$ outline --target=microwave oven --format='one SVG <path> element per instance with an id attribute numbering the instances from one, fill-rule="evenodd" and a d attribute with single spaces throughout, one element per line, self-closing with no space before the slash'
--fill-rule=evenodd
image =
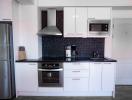
<path id="1" fill-rule="evenodd" d="M 109 33 L 110 29 L 110 20 L 93 20 L 89 21 L 89 23 L 88 28 L 89 26 L 88 30 L 89 28 L 89 33 L 91 33 L 95 34 L 93 33 L 98 34 L 105 34 Z"/>

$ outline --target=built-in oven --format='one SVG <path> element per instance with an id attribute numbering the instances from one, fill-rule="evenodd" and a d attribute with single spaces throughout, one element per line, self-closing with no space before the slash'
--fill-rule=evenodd
<path id="1" fill-rule="evenodd" d="M 62 63 L 59 63 L 51 62 L 50 63 L 46 62 L 48 63 L 42 62 L 38 64 L 38 81 L 39 87 L 63 87 L 63 68 Z"/>
<path id="2" fill-rule="evenodd" d="M 92 34 L 108 34 L 110 30 L 110 22 L 111 24 L 110 20 L 90 20 L 89 22 L 88 20 L 88 25 L 89 33 Z"/>

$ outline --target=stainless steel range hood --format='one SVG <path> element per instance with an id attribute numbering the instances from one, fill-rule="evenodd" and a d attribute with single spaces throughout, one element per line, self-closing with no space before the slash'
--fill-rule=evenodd
<path id="1" fill-rule="evenodd" d="M 62 35 L 62 34 L 58 28 L 56 26 L 56 9 L 50 8 L 52 9 L 48 9 L 47 12 L 47 27 L 46 27 L 38 32 L 38 35 Z"/>

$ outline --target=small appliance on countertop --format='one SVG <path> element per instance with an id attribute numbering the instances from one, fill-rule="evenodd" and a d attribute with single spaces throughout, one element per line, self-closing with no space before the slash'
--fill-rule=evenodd
<path id="1" fill-rule="evenodd" d="M 23 60 L 27 58 L 26 55 L 25 47 L 23 46 L 19 46 L 18 57 L 19 60 Z"/>
<path id="2" fill-rule="evenodd" d="M 100 56 L 99 51 L 93 51 L 92 54 L 92 58 L 103 58 L 101 57 Z"/>
<path id="3" fill-rule="evenodd" d="M 71 46 L 66 46 L 65 49 L 66 57 L 69 57 L 70 59 L 71 55 Z"/>
<path id="4" fill-rule="evenodd" d="M 78 46 L 74 45 L 70 45 L 66 46 L 65 53 L 66 51 L 66 57 L 71 58 L 76 58 L 76 57 L 78 54 L 76 48 Z"/>

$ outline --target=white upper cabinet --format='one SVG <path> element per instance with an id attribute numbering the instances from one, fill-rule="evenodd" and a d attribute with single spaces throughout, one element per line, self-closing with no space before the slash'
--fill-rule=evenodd
<path id="1" fill-rule="evenodd" d="M 103 37 L 110 36 L 111 30 L 111 7 L 64 7 L 64 37 Z M 89 34 L 89 21 L 92 20 L 109 20 L 110 22 L 109 31 L 107 35 L 106 33 L 100 34 Z"/>
<path id="2" fill-rule="evenodd" d="M 0 0 L 0 21 L 11 21 L 12 19 L 12 0 Z"/>
<path id="3" fill-rule="evenodd" d="M 34 0 L 15 0 L 19 3 L 25 5 L 30 5 L 34 4 Z"/>
<path id="4" fill-rule="evenodd" d="M 68 7 L 64 8 L 64 37 L 71 36 L 72 36 L 73 33 L 74 35 L 75 31 L 75 8 L 73 7 Z"/>
<path id="5" fill-rule="evenodd" d="M 102 90 L 105 91 L 114 91 L 115 81 L 115 63 L 108 62 L 104 62 L 106 63 L 103 63 L 102 76 Z"/>
<path id="6" fill-rule="evenodd" d="M 87 35 L 87 8 L 83 7 L 65 7 L 64 10 L 64 37 L 86 37 Z"/>
<path id="7" fill-rule="evenodd" d="M 77 8 L 76 9 L 76 26 L 75 24 L 76 28 L 76 32 L 78 36 L 85 37 L 87 36 L 87 8 L 83 8 L 79 7 Z"/>
<path id="8" fill-rule="evenodd" d="M 107 19 L 105 20 L 109 19 L 107 20 L 111 19 L 111 8 L 109 7 L 88 7 L 88 19 L 93 19 L 97 20 L 95 19 L 100 20 L 104 20 Z"/>
<path id="9" fill-rule="evenodd" d="M 33 92 L 37 91 L 38 85 L 38 76 L 37 67 L 37 63 L 16 63 L 15 66 L 15 72 L 16 86 L 16 91 L 18 92 L 22 91 L 29 92 Z"/>

